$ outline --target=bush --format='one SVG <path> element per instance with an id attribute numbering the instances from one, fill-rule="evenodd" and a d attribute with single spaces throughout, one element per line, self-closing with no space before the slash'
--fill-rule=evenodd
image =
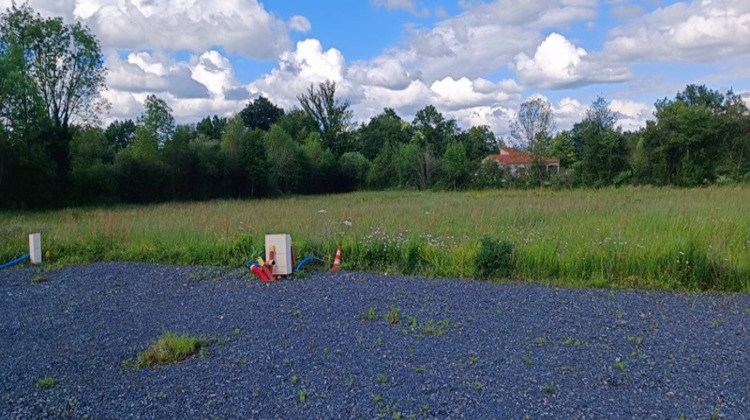
<path id="1" fill-rule="evenodd" d="M 509 241 L 493 239 L 491 236 L 484 236 L 481 240 L 481 244 L 475 260 L 475 274 L 477 278 L 488 279 L 511 278 L 513 274 L 515 265 L 515 247 L 513 243 Z"/>

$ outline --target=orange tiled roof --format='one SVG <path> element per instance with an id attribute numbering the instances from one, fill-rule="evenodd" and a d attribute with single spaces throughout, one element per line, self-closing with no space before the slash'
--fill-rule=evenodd
<path id="1" fill-rule="evenodd" d="M 528 153 L 508 147 L 501 147 L 501 154 L 495 154 L 488 156 L 503 164 L 509 165 L 514 164 L 530 164 L 534 161 L 532 155 Z M 559 159 L 555 159 L 546 157 L 540 157 L 541 162 L 549 164 L 558 164 L 560 163 Z"/>

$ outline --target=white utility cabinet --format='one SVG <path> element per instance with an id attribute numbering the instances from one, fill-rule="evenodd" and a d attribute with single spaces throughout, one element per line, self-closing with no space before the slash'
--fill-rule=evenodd
<path id="1" fill-rule="evenodd" d="M 291 245 L 291 238 L 289 234 L 270 234 L 265 236 L 265 257 L 268 261 L 271 245 L 275 246 L 275 254 L 274 258 L 275 262 L 272 273 L 275 275 L 287 275 L 292 274 L 293 267 Z"/>
<path id="2" fill-rule="evenodd" d="M 38 264 L 42 263 L 42 257 L 41 244 L 40 233 L 33 233 L 29 235 L 29 239 L 30 259 L 33 264 Z"/>

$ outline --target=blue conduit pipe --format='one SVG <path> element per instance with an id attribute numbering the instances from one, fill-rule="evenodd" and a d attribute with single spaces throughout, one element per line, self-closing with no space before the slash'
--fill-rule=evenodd
<path id="1" fill-rule="evenodd" d="M 4 264 L 0 265 L 0 269 L 3 269 L 19 263 L 24 260 L 30 258 L 30 254 L 26 254 L 14 260 Z"/>
<path id="2" fill-rule="evenodd" d="M 300 270 L 304 265 L 310 261 L 314 260 L 323 261 L 324 263 L 324 260 L 318 258 L 313 256 L 308 256 L 300 262 L 296 268 L 296 270 Z"/>

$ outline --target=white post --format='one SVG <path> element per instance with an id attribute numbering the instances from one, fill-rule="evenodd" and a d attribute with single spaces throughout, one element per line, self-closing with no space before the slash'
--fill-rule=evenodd
<path id="1" fill-rule="evenodd" d="M 40 233 L 34 233 L 29 235 L 29 241 L 30 257 L 32 264 L 38 264 L 42 263 L 41 242 Z"/>

